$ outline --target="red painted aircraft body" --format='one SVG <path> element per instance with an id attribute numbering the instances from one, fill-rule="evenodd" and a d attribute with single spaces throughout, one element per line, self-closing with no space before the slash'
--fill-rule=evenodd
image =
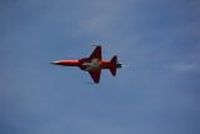
<path id="1" fill-rule="evenodd" d="M 63 60 L 53 61 L 52 64 L 66 66 L 78 67 L 82 70 L 89 72 L 92 78 L 95 83 L 99 83 L 100 79 L 101 71 L 103 69 L 109 69 L 113 76 L 116 76 L 117 70 L 117 68 L 121 68 L 122 66 L 118 61 L 117 56 L 112 56 L 114 57 L 110 60 L 103 60 L 102 57 L 102 50 L 101 46 L 96 46 L 95 50 L 93 52 L 89 57 L 83 58 L 79 60 Z"/>

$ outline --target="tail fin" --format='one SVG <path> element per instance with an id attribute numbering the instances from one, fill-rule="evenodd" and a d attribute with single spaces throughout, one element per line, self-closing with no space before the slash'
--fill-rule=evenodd
<path id="1" fill-rule="evenodd" d="M 109 68 L 112 75 L 115 76 L 116 76 L 117 70 L 117 63 L 118 61 L 117 56 L 115 56 L 111 59 L 110 64 L 110 68 Z"/>

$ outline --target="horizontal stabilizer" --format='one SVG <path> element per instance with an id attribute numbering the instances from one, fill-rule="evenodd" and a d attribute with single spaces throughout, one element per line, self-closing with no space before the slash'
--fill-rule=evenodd
<path id="1" fill-rule="evenodd" d="M 115 76 L 116 76 L 117 70 L 117 63 L 118 61 L 117 56 L 115 56 L 111 59 L 110 64 L 110 68 L 109 69 L 112 75 Z"/>

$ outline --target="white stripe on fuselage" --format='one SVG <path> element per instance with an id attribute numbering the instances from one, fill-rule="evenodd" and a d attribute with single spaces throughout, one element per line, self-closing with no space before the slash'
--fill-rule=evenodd
<path id="1" fill-rule="evenodd" d="M 88 71 L 101 69 L 100 68 L 100 60 L 95 58 L 96 59 L 92 59 L 91 62 L 87 62 L 83 63 L 83 67 L 84 66 L 87 68 L 84 70 Z"/>

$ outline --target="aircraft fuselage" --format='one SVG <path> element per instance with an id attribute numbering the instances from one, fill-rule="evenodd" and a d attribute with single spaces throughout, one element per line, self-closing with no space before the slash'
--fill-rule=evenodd
<path id="1" fill-rule="evenodd" d="M 75 66 L 78 67 L 83 70 L 88 71 L 96 70 L 101 69 L 109 69 L 110 67 L 110 61 L 106 60 L 102 60 L 102 61 L 98 59 L 95 58 L 90 60 L 85 58 L 84 59 L 76 60 L 63 60 L 53 61 L 52 64 L 60 65 L 65 66 L 73 66 L 71 67 Z"/>

